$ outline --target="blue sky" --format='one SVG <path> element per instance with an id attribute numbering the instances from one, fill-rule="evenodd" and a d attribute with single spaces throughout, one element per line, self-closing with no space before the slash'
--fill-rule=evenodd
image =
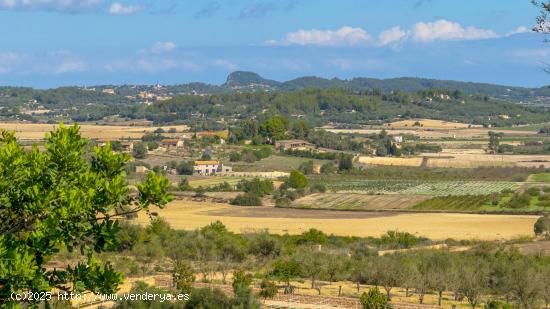
<path id="1" fill-rule="evenodd" d="M 0 42 L 0 85 L 19 85 L 41 87 L 72 85 L 157 83 L 174 84 L 195 81 L 222 83 L 229 72 L 236 70 L 255 71 L 267 78 L 285 80 L 306 75 L 314 75 L 331 78 L 374 77 L 384 78 L 410 76 L 485 82 L 522 86 L 539 86 L 550 84 L 549 76 L 542 69 L 544 63 L 550 63 L 550 43 L 544 43 L 544 36 L 531 32 L 537 12 L 528 0 L 260 0 L 193 0 L 0 0 L 0 27 L 2 35 Z"/>

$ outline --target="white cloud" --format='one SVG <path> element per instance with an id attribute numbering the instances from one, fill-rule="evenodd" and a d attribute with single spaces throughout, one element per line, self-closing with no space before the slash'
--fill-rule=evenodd
<path id="1" fill-rule="evenodd" d="M 22 61 L 24 57 L 24 56 L 12 51 L 0 51 L 0 75 L 3 74 L 7 74 L 12 72 Z"/>
<path id="2" fill-rule="evenodd" d="M 495 32 L 491 30 L 472 27 L 465 28 L 458 23 L 441 19 L 434 22 L 427 22 L 429 23 L 420 22 L 414 25 L 410 31 L 410 35 L 413 40 L 421 42 L 444 41 L 454 41 L 475 40 L 495 38 L 499 36 Z"/>
<path id="3" fill-rule="evenodd" d="M 113 2 L 115 3 L 112 3 L 108 11 L 110 14 L 117 15 L 131 15 L 136 13 L 142 10 L 144 8 L 140 5 L 125 5 L 118 2 Z"/>
<path id="4" fill-rule="evenodd" d="M 386 30 L 379 34 L 378 41 L 378 45 L 383 46 L 397 42 L 401 41 L 403 39 L 407 36 L 407 32 L 403 31 L 399 26 L 396 26 Z"/>
<path id="5" fill-rule="evenodd" d="M 265 42 L 269 45 L 307 45 L 330 46 L 354 46 L 369 43 L 371 36 L 364 29 L 345 26 L 335 31 L 329 30 L 320 30 L 316 29 L 306 30 L 301 29 L 301 30 L 287 34 L 282 40 L 272 40 Z"/>
<path id="6" fill-rule="evenodd" d="M 225 69 L 233 71 L 239 69 L 238 65 L 235 64 L 228 60 L 222 59 L 217 59 L 212 62 L 214 66 L 225 68 Z"/>
<path id="7" fill-rule="evenodd" d="M 270 45 L 306 45 L 329 46 L 348 46 L 367 45 L 374 43 L 379 46 L 384 46 L 408 40 L 419 42 L 448 41 L 459 41 L 489 39 L 500 37 L 495 32 L 489 29 L 485 29 L 473 27 L 465 27 L 458 23 L 443 19 L 432 22 L 420 22 L 415 24 L 408 30 L 395 26 L 384 31 L 379 34 L 375 42 L 367 31 L 361 28 L 343 27 L 337 30 L 317 30 L 319 29 L 306 30 L 302 29 L 295 32 L 288 33 L 283 39 L 277 40 L 269 40 L 264 43 Z M 515 33 L 525 32 L 527 29 L 524 27 L 519 27 Z"/>
<path id="8" fill-rule="evenodd" d="M 176 48 L 176 44 L 172 42 L 168 41 L 166 42 L 156 42 L 151 49 L 151 52 L 156 53 L 162 53 L 169 52 L 175 49 Z"/>
<path id="9" fill-rule="evenodd" d="M 96 8 L 103 3 L 103 0 L 0 0 L 0 9 L 11 10 L 29 10 L 64 11 L 74 12 L 90 10 Z"/>
<path id="10" fill-rule="evenodd" d="M 69 59 L 61 61 L 54 70 L 54 73 L 59 74 L 75 72 L 82 72 L 87 70 L 87 66 L 86 63 L 78 59 Z"/>
<path id="11" fill-rule="evenodd" d="M 525 26 L 520 26 L 514 30 L 507 33 L 506 36 L 511 36 L 517 34 L 527 33 L 532 32 L 532 30 Z"/>

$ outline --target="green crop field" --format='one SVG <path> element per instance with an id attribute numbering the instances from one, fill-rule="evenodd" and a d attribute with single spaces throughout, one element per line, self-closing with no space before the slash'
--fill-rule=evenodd
<path id="1" fill-rule="evenodd" d="M 451 195 L 455 196 L 472 195 L 486 195 L 500 192 L 506 189 L 513 189 L 517 186 L 514 182 L 492 181 L 439 181 L 435 182 L 415 181 L 383 180 L 375 180 L 325 181 L 317 180 L 317 182 L 324 183 L 329 190 L 336 192 L 345 192 L 370 193 L 374 194 L 381 193 L 396 193 L 412 195 L 446 196 Z"/>
<path id="2" fill-rule="evenodd" d="M 550 173 L 540 173 L 536 174 L 533 174 L 528 177 L 527 181 L 534 182 L 546 182 L 550 183 Z"/>

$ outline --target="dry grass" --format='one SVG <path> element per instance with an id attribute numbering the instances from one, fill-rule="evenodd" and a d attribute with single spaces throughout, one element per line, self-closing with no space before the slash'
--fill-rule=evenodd
<path id="1" fill-rule="evenodd" d="M 164 210 L 155 210 L 175 228 L 189 230 L 199 228 L 218 220 L 222 222 L 232 231 L 240 233 L 248 230 L 269 229 L 271 233 L 285 234 L 299 234 L 311 228 L 316 228 L 330 234 L 349 236 L 379 236 L 389 230 L 400 230 L 438 240 L 449 238 L 464 239 L 482 239 L 489 240 L 514 238 L 524 235 L 533 236 L 532 228 L 537 216 L 487 215 L 455 214 L 404 214 L 392 215 L 381 214 L 377 216 L 360 218 L 360 214 L 350 213 L 350 216 L 358 216 L 358 218 L 346 218 L 330 219 L 331 211 L 322 211 L 323 216 L 315 217 L 300 217 L 298 211 L 287 217 L 276 215 L 247 217 L 243 216 L 224 216 L 219 213 L 208 213 L 212 211 L 225 211 L 230 213 L 233 209 L 247 211 L 239 207 L 225 204 L 213 204 L 184 201 L 174 201 Z M 136 222 L 147 225 L 149 219 L 141 213 Z M 294 211 L 291 209 L 281 209 L 281 211 Z M 307 214 L 312 210 L 303 210 Z"/>
<path id="2" fill-rule="evenodd" d="M 432 128 L 422 128 L 416 127 L 408 129 L 404 127 L 398 128 L 384 127 L 388 134 L 393 135 L 397 135 L 410 134 L 415 135 L 425 140 L 456 139 L 462 139 L 487 140 L 489 131 L 503 132 L 507 137 L 528 136 L 532 136 L 537 134 L 537 131 L 504 130 L 485 128 L 438 128 L 440 129 Z M 324 128 L 328 131 L 341 134 L 378 134 L 382 129 L 380 128 L 364 129 L 344 129 Z"/>
<path id="3" fill-rule="evenodd" d="M 151 132 L 157 129 L 159 127 L 139 126 L 125 126 L 103 125 L 98 125 L 84 124 L 79 126 L 83 137 L 95 139 L 99 138 L 106 139 L 137 138 L 141 138 L 145 132 Z M 0 123 L 0 129 L 11 131 L 14 131 L 17 137 L 21 139 L 32 140 L 42 140 L 47 133 L 55 129 L 59 125 L 46 124 L 14 123 Z M 171 128 L 175 128 L 179 131 L 183 131 L 188 129 L 188 126 L 182 125 L 178 126 L 169 126 L 161 127 L 166 131 Z"/>
<path id="4" fill-rule="evenodd" d="M 488 167 L 518 166 L 529 167 L 540 167 L 538 166 L 550 167 L 550 155 L 499 155 L 485 154 L 478 151 L 466 151 L 462 152 L 458 151 L 452 152 L 448 151 L 444 153 L 438 154 L 429 153 L 423 154 L 418 157 L 379 157 L 361 156 L 357 159 L 359 163 L 377 165 L 404 166 L 411 166 L 418 167 L 422 165 L 424 157 L 428 158 L 425 166 L 429 167 L 452 168 L 465 168 Z"/>
<path id="5" fill-rule="evenodd" d="M 407 120 L 392 122 L 388 125 L 392 128 L 407 128 L 414 127 L 413 125 L 418 122 L 422 128 L 441 129 L 449 129 L 468 128 L 483 127 L 480 125 L 473 125 L 465 123 L 453 122 L 444 121 L 440 120 L 426 119 L 414 119 L 412 120 Z"/>

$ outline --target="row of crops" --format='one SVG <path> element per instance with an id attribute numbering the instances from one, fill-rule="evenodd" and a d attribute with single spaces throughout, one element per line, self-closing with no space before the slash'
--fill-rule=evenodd
<path id="1" fill-rule="evenodd" d="M 440 181 L 428 182 L 422 181 L 376 180 L 342 180 L 338 181 L 331 181 L 321 182 L 330 190 L 336 192 L 355 192 L 360 193 L 383 194 L 394 193 L 418 195 L 445 196 L 482 195 L 487 195 L 495 193 L 499 193 L 505 190 L 513 190 L 517 185 L 513 182 L 489 181 Z"/>
<path id="2" fill-rule="evenodd" d="M 467 196 L 442 196 L 434 197 L 430 199 L 423 201 L 411 207 L 411 209 L 418 210 L 430 210 L 463 211 L 471 211 L 478 210 L 492 201 L 494 197 L 490 195 L 479 195 L 473 196 L 469 195 Z"/>

